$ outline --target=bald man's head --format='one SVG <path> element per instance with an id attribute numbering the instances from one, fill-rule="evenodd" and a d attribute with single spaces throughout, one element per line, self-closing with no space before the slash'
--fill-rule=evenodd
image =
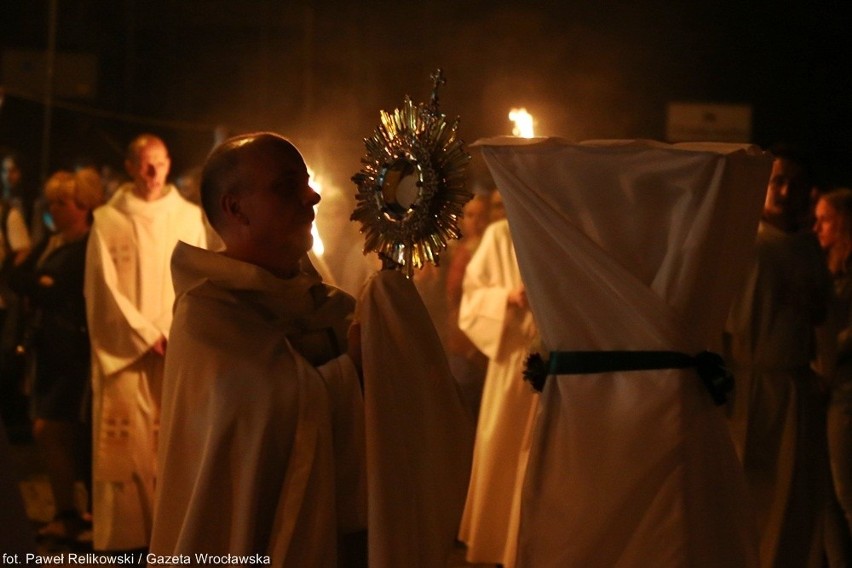
<path id="1" fill-rule="evenodd" d="M 203 168 L 201 180 L 201 204 L 212 226 L 219 231 L 224 217 L 220 205 L 222 196 L 247 190 L 254 179 L 246 172 L 260 156 L 281 155 L 286 159 L 291 157 L 297 165 L 303 163 L 302 156 L 292 143 L 280 135 L 268 132 L 259 132 L 240 135 L 230 138 L 215 148 L 208 157 Z"/>
<path id="2" fill-rule="evenodd" d="M 165 143 L 158 137 L 152 134 L 142 134 L 134 139 L 128 146 L 125 164 L 126 171 L 134 181 L 134 193 L 139 197 L 148 201 L 159 199 L 163 194 L 163 190 L 166 184 L 171 164 L 169 155 Z"/>
<path id="3" fill-rule="evenodd" d="M 310 249 L 313 241 L 312 224 L 315 216 L 313 207 L 320 201 L 320 197 L 310 185 L 307 168 L 298 150 L 288 141 L 279 135 L 268 133 L 257 133 L 230 138 L 211 153 L 203 169 L 201 187 L 202 203 L 210 221 L 225 243 L 225 255 L 235 259 L 257 265 L 282 278 L 289 278 L 299 271 L 299 261 Z"/>

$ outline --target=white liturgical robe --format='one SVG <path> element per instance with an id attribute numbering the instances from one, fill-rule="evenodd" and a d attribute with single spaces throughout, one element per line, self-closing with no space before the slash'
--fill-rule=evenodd
<path id="1" fill-rule="evenodd" d="M 468 482 L 473 441 L 472 419 L 463 404 L 457 384 L 453 377 L 437 332 L 413 283 L 397 271 L 382 270 L 368 280 L 359 299 L 357 318 L 362 324 L 363 361 L 369 506 L 367 510 L 370 568 L 433 568 L 446 566 L 460 522 Z"/>
<path id="2" fill-rule="evenodd" d="M 185 555 L 201 565 L 196 553 L 232 559 L 228 564 L 277 566 L 331 568 L 337 565 L 337 535 L 364 530 L 366 518 L 364 463 L 363 403 L 356 368 L 344 352 L 354 299 L 322 283 L 317 275 L 302 274 L 290 279 L 279 279 L 260 267 L 180 243 L 174 252 L 173 269 L 177 300 L 163 388 L 162 436 L 159 451 L 160 465 L 151 552 L 159 557 Z"/>
<path id="3" fill-rule="evenodd" d="M 709 348 L 719 352 L 723 327 L 732 296 L 738 289 L 755 236 L 772 159 L 748 146 L 713 144 L 672 146 L 660 143 L 620 141 L 574 144 L 558 139 L 491 139 L 478 142 L 504 201 L 528 297 L 546 349 L 554 351 L 664 350 L 694 354 Z M 724 417 L 693 369 L 549 376 L 541 396 L 522 500 L 518 566 L 523 568 L 608 567 L 745 567 L 757 564 L 757 536 L 743 477 Z"/>
<path id="4" fill-rule="evenodd" d="M 508 304 L 509 295 L 521 286 L 522 282 L 507 220 L 493 222 L 485 231 L 481 243 L 466 269 L 458 325 L 489 359 L 477 428 L 471 477 L 459 538 L 467 545 L 466 557 L 469 562 L 500 564 L 507 568 L 514 567 L 522 485 L 528 457 L 533 420 L 539 396 L 522 378 L 524 362 L 537 335 L 531 311 Z"/>
<path id="5" fill-rule="evenodd" d="M 124 184 L 105 205 L 96 209 L 87 249 L 85 291 L 89 329 L 92 346 L 94 456 L 93 487 L 94 546 L 95 550 L 120 550 L 147 547 L 150 538 L 163 359 L 150 349 L 162 337 L 168 337 L 171 323 L 174 294 L 169 268 L 172 251 L 179 240 L 200 246 L 205 246 L 205 231 L 200 208 L 186 201 L 173 186 L 166 186 L 164 196 L 154 201 L 145 201 L 133 195 L 132 184 Z"/>

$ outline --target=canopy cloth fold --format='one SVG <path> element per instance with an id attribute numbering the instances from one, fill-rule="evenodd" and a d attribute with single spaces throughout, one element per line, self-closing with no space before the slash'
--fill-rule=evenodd
<path id="1" fill-rule="evenodd" d="M 362 340 L 367 470 L 369 563 L 372 568 L 432 568 L 446 565 L 453 548 L 464 505 L 473 448 L 474 422 L 462 402 L 461 394 L 453 377 L 437 332 L 413 282 L 396 270 L 381 270 L 367 281 L 359 299 L 356 316 L 362 327 Z"/>
<path id="2" fill-rule="evenodd" d="M 753 146 L 708 143 L 671 145 L 647 141 L 594 141 L 577 144 L 561 139 L 491 138 L 477 142 L 503 198 L 529 300 L 547 350 L 665 350 L 696 354 L 706 349 L 719 350 L 728 308 L 750 258 L 772 159 Z M 757 537 L 741 471 L 722 412 L 691 368 L 550 377 L 542 393 L 524 491 L 517 566 L 541 568 L 573 566 L 751 566 L 757 563 Z"/>

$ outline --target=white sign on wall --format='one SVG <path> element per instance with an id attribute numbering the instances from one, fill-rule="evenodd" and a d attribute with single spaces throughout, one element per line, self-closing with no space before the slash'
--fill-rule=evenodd
<path id="1" fill-rule="evenodd" d="M 701 141 L 747 143 L 751 142 L 752 126 L 752 106 L 745 104 L 724 104 L 702 103 L 672 102 L 667 105 L 666 139 L 671 142 Z"/>

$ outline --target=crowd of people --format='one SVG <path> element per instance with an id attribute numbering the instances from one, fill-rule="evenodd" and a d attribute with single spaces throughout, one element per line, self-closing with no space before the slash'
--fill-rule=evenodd
<path id="1" fill-rule="evenodd" d="M 56 509 L 55 519 L 39 530 L 39 538 L 65 541 L 92 540 L 96 550 L 117 550 L 145 547 L 149 543 L 156 463 L 155 458 L 163 364 L 174 296 L 169 269 L 171 252 L 178 240 L 205 246 L 206 232 L 199 207 L 186 201 L 167 179 L 171 162 L 164 142 L 154 135 L 139 135 L 129 146 L 124 165 L 130 180 L 116 187 L 104 203 L 104 181 L 99 171 L 89 167 L 56 172 L 45 182 L 43 196 L 24 189 L 18 156 L 10 153 L 4 157 L 4 206 L 9 208 L 8 238 L 10 254 L 6 257 L 4 287 L 9 290 L 6 315 L 8 333 L 4 344 L 3 381 L 10 403 L 29 398 L 33 437 L 44 452 Z M 18 402 L 3 415 L 12 430 L 26 424 Z M 75 502 L 76 481 L 85 481 L 89 505 Z M 45 234 L 35 243 L 30 237 L 25 218 Z"/>
<path id="2" fill-rule="evenodd" d="M 822 333 L 831 296 L 831 282 L 826 263 L 813 229 L 825 232 L 822 221 L 814 222 L 812 207 L 815 194 L 806 162 L 794 153 L 777 151 L 772 167 L 756 243 L 756 260 L 739 295 L 734 302 L 726 329 L 728 360 L 737 380 L 730 411 L 733 439 L 744 469 L 747 485 L 754 503 L 760 537 L 760 557 L 763 566 L 820 566 L 823 558 L 822 534 L 830 479 L 826 449 L 825 390 L 815 370 L 818 336 L 831 342 L 830 333 Z"/>
<path id="3" fill-rule="evenodd" d="M 26 184 L 17 152 L 3 153 L 0 240 L 0 387 L 4 425 L 11 438 L 27 438 L 15 429 L 24 423 L 44 455 L 56 510 L 55 518 L 38 529 L 37 539 L 90 543 L 95 551 L 149 551 L 159 557 L 198 553 L 254 555 L 284 566 L 366 566 L 367 560 L 363 379 L 360 325 L 353 321 L 358 290 L 371 275 L 349 238 L 325 242 L 330 254 L 310 262 L 311 227 L 320 197 L 309 184 L 308 170 L 298 149 L 278 134 L 256 133 L 227 138 L 186 180 L 183 192 L 169 182 L 171 160 L 164 140 L 146 133 L 130 141 L 125 161 L 126 181 L 108 188 L 105 173 L 89 167 L 53 172 L 39 193 Z M 804 156 L 779 148 L 775 153 L 751 268 L 727 318 L 724 355 L 737 380 L 726 414 L 758 526 L 760 567 L 842 567 L 852 559 L 852 189 L 816 187 Z M 463 238 L 450 244 L 439 264 L 418 272 L 413 280 L 430 315 L 475 435 L 466 504 L 456 532 L 472 563 L 515 567 L 524 478 L 539 396 L 521 379 L 525 358 L 540 342 L 498 191 L 492 189 L 471 198 L 460 221 Z M 324 223 L 339 230 L 349 214 L 329 198 Z M 82 480 L 89 500 L 80 502 L 74 488 Z"/>

